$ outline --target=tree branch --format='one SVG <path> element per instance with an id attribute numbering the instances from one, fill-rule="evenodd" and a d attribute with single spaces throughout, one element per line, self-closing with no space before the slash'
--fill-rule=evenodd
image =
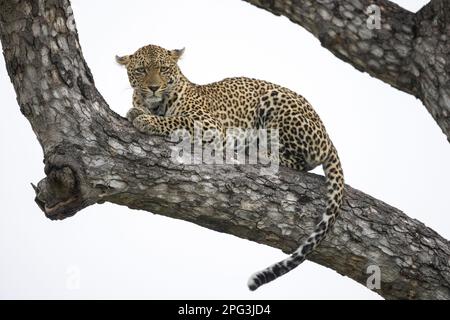
<path id="1" fill-rule="evenodd" d="M 357 69 L 383 81 L 400 90 L 419 98 L 450 141 L 450 6 L 447 0 L 433 0 L 416 14 L 404 9 L 388 0 L 323 0 L 319 1 L 301 0 L 294 1 L 288 0 L 244 0 L 252 4 L 275 14 L 285 16 L 295 23 L 300 25 L 310 32 L 329 50 L 337 57 L 353 66 Z M 370 16 L 374 12 L 369 9 L 375 4 L 380 10 L 380 29 L 372 28 Z"/>
<path id="2" fill-rule="evenodd" d="M 271 180 L 259 175 L 259 166 L 237 166 L 177 165 L 171 161 L 170 143 L 164 138 L 139 134 L 124 118 L 111 111 L 95 87 L 93 78 L 83 58 L 69 2 L 61 0 L 49 2 L 0 0 L 0 33 L 7 69 L 15 89 L 20 110 L 29 121 L 43 149 L 46 177 L 36 186 L 36 201 L 49 219 L 63 219 L 90 205 L 106 201 L 178 219 L 183 219 L 214 230 L 231 234 L 290 252 L 296 248 L 300 238 L 309 233 L 316 221 L 325 209 L 324 177 L 281 168 L 277 179 Z M 398 210 L 348 186 L 341 216 L 330 235 L 310 257 L 311 260 L 328 267 L 365 285 L 367 277 L 366 268 L 374 264 L 381 268 L 381 287 L 377 292 L 386 298 L 450 299 L 450 243 L 432 230 Z"/>

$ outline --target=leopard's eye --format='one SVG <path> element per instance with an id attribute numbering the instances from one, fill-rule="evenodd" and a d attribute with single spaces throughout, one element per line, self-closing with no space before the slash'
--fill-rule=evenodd
<path id="1" fill-rule="evenodd" d="M 161 66 L 160 69 L 161 72 L 165 72 L 168 71 L 169 68 L 166 66 Z"/>
<path id="2" fill-rule="evenodd" d="M 140 73 L 145 73 L 145 68 L 141 67 L 134 69 L 135 72 Z"/>

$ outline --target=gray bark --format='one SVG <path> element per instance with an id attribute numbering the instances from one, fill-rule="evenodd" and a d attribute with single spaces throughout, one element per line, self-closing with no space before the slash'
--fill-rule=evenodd
<path id="1" fill-rule="evenodd" d="M 295 23 L 300 25 L 317 37 L 322 45 L 342 60 L 352 65 L 357 69 L 383 81 L 398 89 L 414 96 L 421 100 L 450 142 L 450 2 L 446 0 L 432 0 L 417 13 L 413 13 L 387 0 L 295 0 L 244 0 L 275 14 L 285 16 Z M 371 15 L 375 12 L 368 8 L 375 4 L 380 8 L 380 29 L 373 28 Z"/>
<path id="2" fill-rule="evenodd" d="M 69 1 L 28 1 L 0 0 L 0 34 L 7 70 L 15 89 L 20 110 L 29 121 L 43 149 L 46 177 L 36 186 L 36 201 L 49 219 L 62 219 L 70 216 L 87 206 L 106 201 L 178 219 L 186 220 L 207 228 L 226 233 L 291 252 L 297 247 L 300 239 L 311 231 L 316 219 L 325 211 L 324 177 L 313 174 L 298 172 L 281 167 L 276 180 L 259 175 L 259 166 L 235 166 L 177 165 L 171 161 L 170 143 L 165 138 L 140 134 L 122 117 L 113 112 L 96 89 L 92 75 L 83 58 Z M 381 270 L 381 288 L 375 291 L 387 299 L 450 299 L 450 243 L 425 225 L 377 199 L 347 186 L 342 214 L 330 235 L 310 257 L 312 261 L 331 268 L 365 285 L 367 277 L 366 270 L 369 265 L 378 265 Z"/>

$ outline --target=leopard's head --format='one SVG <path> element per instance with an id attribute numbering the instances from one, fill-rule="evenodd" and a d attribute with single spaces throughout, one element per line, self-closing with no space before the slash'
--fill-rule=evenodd
<path id="1" fill-rule="evenodd" d="M 185 49 L 177 50 L 168 50 L 155 45 L 148 45 L 139 49 L 133 54 L 120 57 L 116 55 L 116 61 L 120 64 L 126 67 L 131 87 L 142 95 L 147 102 L 154 103 L 159 102 L 167 91 L 181 79 L 182 75 L 177 63 Z"/>

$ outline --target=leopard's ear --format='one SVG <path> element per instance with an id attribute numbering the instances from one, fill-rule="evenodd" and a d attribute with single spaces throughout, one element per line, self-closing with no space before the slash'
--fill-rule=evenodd
<path id="1" fill-rule="evenodd" d="M 171 50 L 170 53 L 171 57 L 176 61 L 178 61 L 180 59 L 184 52 L 185 48 L 181 48 L 183 49 L 179 49 Z"/>
<path id="2" fill-rule="evenodd" d="M 129 55 L 121 56 L 121 57 L 117 55 L 116 56 L 116 62 L 121 65 L 127 66 L 128 65 L 130 61 L 130 57 Z"/>

